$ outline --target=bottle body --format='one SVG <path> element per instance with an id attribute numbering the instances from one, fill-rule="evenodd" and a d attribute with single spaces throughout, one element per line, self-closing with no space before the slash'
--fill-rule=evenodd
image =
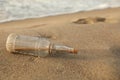
<path id="1" fill-rule="evenodd" d="M 29 36 L 18 35 L 14 34 L 10 34 L 8 37 L 6 44 L 7 51 L 15 53 L 27 54 L 37 56 L 42 56 L 43 57 L 48 55 L 49 53 L 49 51 L 50 41 L 44 38 L 33 37 Z"/>

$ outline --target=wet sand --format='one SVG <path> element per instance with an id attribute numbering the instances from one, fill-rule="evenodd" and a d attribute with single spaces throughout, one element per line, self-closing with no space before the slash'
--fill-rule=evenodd
<path id="1" fill-rule="evenodd" d="M 80 12 L 71 14 L 67 14 L 55 16 L 51 16 L 42 18 L 14 21 L 3 23 L 0 24 L 0 80 L 119 80 L 120 78 L 120 8 L 113 8 L 111 9 L 99 10 L 84 12 Z M 6 51 L 5 45 L 7 37 L 10 33 L 14 33 L 33 36 L 40 36 L 45 37 L 56 43 L 59 43 L 74 47 L 79 50 L 79 51 L 78 55 L 61 54 L 57 54 L 49 56 L 45 58 L 30 56 L 26 55 L 12 54 Z"/>

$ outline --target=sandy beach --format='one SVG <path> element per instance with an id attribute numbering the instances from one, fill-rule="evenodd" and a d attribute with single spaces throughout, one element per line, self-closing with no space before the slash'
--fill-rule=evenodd
<path id="1" fill-rule="evenodd" d="M 29 19 L 23 20 L 13 21 L 2 23 L 0 23 L 0 80 L 119 80 L 120 78 L 120 8 L 107 8 L 109 9 L 99 10 L 90 11 L 84 12 L 86 11 L 74 13 L 61 15 L 44 17 L 43 18 Z M 67 45 L 75 48 L 79 50 L 79 52 L 77 55 L 61 54 L 56 54 L 45 58 L 37 57 L 26 55 L 12 54 L 6 51 L 6 47 L 5 46 L 7 38 L 10 33 L 14 33 L 33 36 L 41 36 L 47 38 L 56 43 L 59 43 Z"/>

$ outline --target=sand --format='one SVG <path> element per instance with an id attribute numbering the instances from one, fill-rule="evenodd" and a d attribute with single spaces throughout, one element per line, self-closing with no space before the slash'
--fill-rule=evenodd
<path id="1" fill-rule="evenodd" d="M 108 8 L 110 9 L 99 10 L 84 12 L 80 12 L 69 14 L 60 15 L 54 16 L 50 16 L 42 18 L 30 19 L 24 20 L 14 21 L 3 23 L 0 24 L 0 80 L 119 80 L 120 78 L 120 8 Z M 56 43 L 64 44 L 75 48 L 79 50 L 79 51 L 78 55 L 61 54 L 57 54 L 49 56 L 45 58 L 30 56 L 26 55 L 12 54 L 6 51 L 5 45 L 7 37 L 10 33 L 14 33 L 33 36 L 40 36 L 45 37 Z"/>

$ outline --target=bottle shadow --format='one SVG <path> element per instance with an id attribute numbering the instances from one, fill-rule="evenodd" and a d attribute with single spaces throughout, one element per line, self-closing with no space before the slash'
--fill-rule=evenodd
<path id="1" fill-rule="evenodd" d="M 98 60 L 98 64 L 100 60 L 102 64 L 103 62 L 104 64 L 105 65 L 109 67 L 111 67 L 111 68 L 114 72 L 115 73 L 111 73 L 115 76 L 116 76 L 116 79 L 120 79 L 120 46 L 115 45 L 113 46 L 112 46 L 108 49 L 96 49 L 91 50 L 89 49 L 90 50 L 87 49 L 82 50 L 84 49 L 79 50 L 79 53 L 76 55 L 65 53 L 58 53 L 60 54 L 57 53 L 53 55 L 50 55 L 53 57 L 57 59 L 61 58 L 67 60 L 67 59 L 70 60 L 72 60 L 70 59 L 77 61 L 75 60 L 79 61 L 92 62 L 92 61 L 97 63 Z"/>
<path id="2" fill-rule="evenodd" d="M 115 74 L 118 79 L 120 79 L 120 45 L 115 45 L 111 47 L 110 50 L 113 56 L 114 62 L 112 65 L 113 65 L 115 70 Z"/>
<path id="3" fill-rule="evenodd" d="M 79 50 L 78 54 L 63 53 L 58 53 L 52 54 L 49 56 L 48 57 L 60 58 L 71 59 L 87 60 L 89 60 L 101 59 L 112 58 L 120 58 L 120 46 L 112 46 L 108 49 L 79 49 Z"/>

